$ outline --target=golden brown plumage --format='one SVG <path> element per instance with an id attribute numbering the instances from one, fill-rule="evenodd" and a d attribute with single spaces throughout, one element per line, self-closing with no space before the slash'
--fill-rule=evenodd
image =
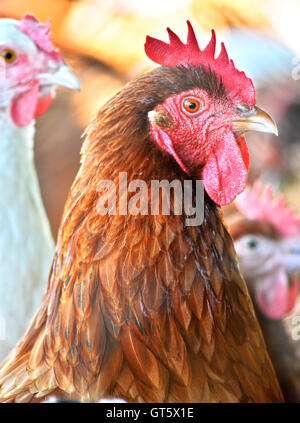
<path id="1" fill-rule="evenodd" d="M 152 179 L 163 180 L 184 179 L 184 173 L 171 157 L 158 148 L 148 136 L 147 112 L 176 85 L 165 68 L 159 68 L 129 84 L 105 105 L 101 109 L 89 129 L 82 151 L 82 164 L 67 199 L 47 288 L 42 304 L 25 335 L 0 368 L 0 401 L 34 401 L 54 391 L 83 401 L 93 401 L 105 396 L 115 396 L 136 402 L 265 402 L 282 401 L 282 395 L 257 322 L 245 283 L 240 274 L 232 241 L 223 224 L 219 209 L 206 194 L 205 201 L 205 218 L 202 226 L 188 227 L 184 225 L 185 216 L 171 215 L 126 216 L 121 215 L 101 216 L 97 211 L 97 202 L 100 195 L 97 189 L 99 182 L 106 179 L 118 181 L 119 172 L 127 171 L 128 181 L 141 178 L 149 184 Z M 170 83 L 168 87 L 159 83 L 168 77 Z M 143 101 L 145 89 L 149 102 Z"/>

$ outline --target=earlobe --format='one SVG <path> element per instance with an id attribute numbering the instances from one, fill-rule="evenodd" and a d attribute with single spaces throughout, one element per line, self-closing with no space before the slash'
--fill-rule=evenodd
<path id="1" fill-rule="evenodd" d="M 148 113 L 148 117 L 151 124 L 156 126 L 162 129 L 166 129 L 171 128 L 172 124 L 172 119 L 169 113 L 164 109 L 160 109 L 158 110 L 153 110 Z"/>
<path id="2" fill-rule="evenodd" d="M 171 139 L 167 133 L 162 129 L 154 124 L 153 123 L 150 127 L 150 134 L 151 136 L 162 149 L 167 152 L 174 158 L 181 168 L 182 170 L 188 174 L 190 173 L 181 160 L 177 154 L 173 146 L 173 143 Z M 152 119 L 150 117 L 149 115 L 149 119 Z"/>

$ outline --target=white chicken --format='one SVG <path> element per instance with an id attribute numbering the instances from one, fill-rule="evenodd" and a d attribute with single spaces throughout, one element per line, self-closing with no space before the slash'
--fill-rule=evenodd
<path id="1" fill-rule="evenodd" d="M 34 161 L 34 119 L 48 108 L 55 94 L 55 87 L 61 86 L 71 89 L 80 89 L 79 82 L 72 69 L 65 64 L 60 53 L 51 44 L 49 33 L 49 23 L 42 25 L 33 16 L 25 15 L 21 21 L 9 19 L 0 19 L 0 191 L 0 220 L 1 224 L 0 249 L 0 360 L 2 360 L 24 332 L 42 298 L 49 272 L 54 245 L 46 213 L 43 206 Z"/>
<path id="2" fill-rule="evenodd" d="M 300 345 L 299 339 L 294 335 L 298 321 L 300 307 L 299 286 L 300 264 L 300 219 L 291 208 L 287 206 L 282 194 L 273 195 L 270 184 L 264 188 L 258 179 L 252 187 L 248 187 L 236 200 L 236 211 L 227 216 L 226 220 L 233 238 L 242 274 L 245 278 L 256 309 L 257 314 L 272 362 L 275 368 L 284 397 L 287 402 L 300 402 L 300 363 L 299 359 Z"/>

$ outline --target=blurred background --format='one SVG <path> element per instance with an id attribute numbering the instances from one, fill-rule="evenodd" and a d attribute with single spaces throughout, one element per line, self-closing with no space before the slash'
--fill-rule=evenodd
<path id="1" fill-rule="evenodd" d="M 196 31 L 200 47 L 208 43 L 211 28 L 215 28 L 218 42 L 224 41 L 230 56 L 238 68 L 243 70 L 253 79 L 257 92 L 257 103 L 271 114 L 278 124 L 279 137 L 266 134 L 248 134 L 247 139 L 251 156 L 250 183 L 259 176 L 262 181 L 271 183 L 275 190 L 283 191 L 289 204 L 300 212 L 300 37 L 300 27 L 297 20 L 300 15 L 300 2 L 296 0 L 242 0 L 154 0 L 148 1 L 130 0 L 30 0 L 0 0 L 0 17 L 21 18 L 25 12 L 33 13 L 42 23 L 50 18 L 53 43 L 61 49 L 66 61 L 75 69 L 82 83 L 82 92 L 58 91 L 56 100 L 48 111 L 37 120 L 35 157 L 44 201 L 55 239 L 66 197 L 79 165 L 82 134 L 99 107 L 129 80 L 150 68 L 152 64 L 145 56 L 143 46 L 147 34 L 167 41 L 166 27 L 170 26 L 184 41 L 186 34 L 186 20 L 190 19 Z"/>

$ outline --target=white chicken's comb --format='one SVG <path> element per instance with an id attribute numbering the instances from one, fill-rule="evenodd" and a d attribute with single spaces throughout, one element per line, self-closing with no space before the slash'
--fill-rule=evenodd
<path id="1" fill-rule="evenodd" d="M 239 196 L 237 197 L 236 202 L 238 208 L 249 220 L 267 221 L 273 224 L 274 226 L 281 235 L 285 237 L 300 234 L 300 219 L 291 207 L 287 206 L 282 194 L 273 195 L 272 188 L 269 184 L 263 189 L 261 182 L 257 179 L 251 188 L 248 186 L 244 192 Z"/>
<path id="2" fill-rule="evenodd" d="M 45 24 L 41 24 L 35 17 L 29 14 L 25 14 L 21 20 L 19 25 L 19 29 L 31 38 L 41 50 L 48 54 L 54 61 L 61 61 L 62 57 L 58 49 L 57 49 L 52 45 L 50 37 L 50 24 L 49 19 Z"/>

